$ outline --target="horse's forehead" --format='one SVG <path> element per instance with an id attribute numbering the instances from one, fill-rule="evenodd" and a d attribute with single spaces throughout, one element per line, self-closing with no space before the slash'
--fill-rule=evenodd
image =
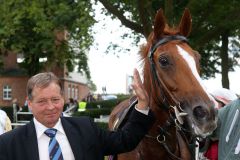
<path id="1" fill-rule="evenodd" d="M 176 45 L 177 50 L 179 54 L 188 65 L 192 72 L 193 72 L 194 76 L 198 75 L 197 69 L 196 67 L 196 63 L 194 57 L 185 49 L 179 45 Z"/>
<path id="2" fill-rule="evenodd" d="M 178 45 L 176 45 L 178 52 L 182 57 L 183 59 L 186 63 L 190 69 L 192 73 L 200 83 L 201 84 L 202 82 L 198 72 L 197 69 L 195 60 L 192 55 L 180 46 Z"/>
<path id="3" fill-rule="evenodd" d="M 194 57 L 188 52 L 180 46 L 178 45 L 176 45 L 177 49 L 179 53 L 183 58 L 187 64 L 190 69 L 192 73 L 203 89 L 208 95 L 210 97 L 211 97 L 208 93 L 205 86 L 204 85 L 204 84 L 197 70 L 196 63 Z"/>

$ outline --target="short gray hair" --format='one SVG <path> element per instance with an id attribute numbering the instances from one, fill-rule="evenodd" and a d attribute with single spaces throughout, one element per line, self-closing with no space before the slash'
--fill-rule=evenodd
<path id="1" fill-rule="evenodd" d="M 28 99 L 31 100 L 33 99 L 33 95 L 32 94 L 34 87 L 44 88 L 48 86 L 49 84 L 53 82 L 57 84 L 58 85 L 59 85 L 61 91 L 60 91 L 61 93 L 59 94 L 63 95 L 64 92 L 63 89 L 60 79 L 55 75 L 51 72 L 42 72 L 44 73 L 40 73 L 33 76 L 28 80 L 26 92 L 27 92 Z"/>

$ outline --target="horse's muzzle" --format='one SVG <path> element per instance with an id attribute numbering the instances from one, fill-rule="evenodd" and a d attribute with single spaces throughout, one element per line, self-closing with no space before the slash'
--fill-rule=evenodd
<path id="1" fill-rule="evenodd" d="M 203 108 L 205 107 L 200 106 L 196 106 L 193 110 L 193 114 L 196 119 L 199 120 L 205 119 L 209 114 L 208 113 L 207 109 Z"/>

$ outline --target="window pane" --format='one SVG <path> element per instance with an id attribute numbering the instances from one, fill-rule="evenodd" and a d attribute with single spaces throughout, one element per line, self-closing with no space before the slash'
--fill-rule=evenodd
<path id="1" fill-rule="evenodd" d="M 69 84 L 68 89 L 68 98 L 71 98 L 71 86 Z"/>
<path id="2" fill-rule="evenodd" d="M 12 90 L 10 86 L 9 85 L 5 85 L 4 87 L 3 85 L 3 99 L 6 100 L 11 100 L 12 98 Z"/>

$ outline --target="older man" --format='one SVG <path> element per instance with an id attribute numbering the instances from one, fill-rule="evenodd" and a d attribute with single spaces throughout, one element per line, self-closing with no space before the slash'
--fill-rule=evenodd
<path id="1" fill-rule="evenodd" d="M 135 69 L 134 76 L 134 82 L 133 87 L 138 98 L 138 103 L 137 105 L 131 114 L 131 116 L 126 125 L 123 129 L 116 132 L 109 131 L 100 129 L 92 122 L 90 118 L 84 117 L 78 118 L 61 116 L 64 103 L 62 86 L 58 78 L 52 73 L 40 73 L 30 78 L 27 85 L 28 105 L 34 116 L 33 121 L 24 126 L 17 128 L 10 132 L 0 136 L 0 160 L 50 160 L 55 159 L 74 160 L 103 160 L 104 155 L 114 154 L 129 151 L 135 148 L 139 142 L 144 136 L 153 122 L 153 116 L 148 106 L 148 96 L 143 87 L 138 71 Z"/>

